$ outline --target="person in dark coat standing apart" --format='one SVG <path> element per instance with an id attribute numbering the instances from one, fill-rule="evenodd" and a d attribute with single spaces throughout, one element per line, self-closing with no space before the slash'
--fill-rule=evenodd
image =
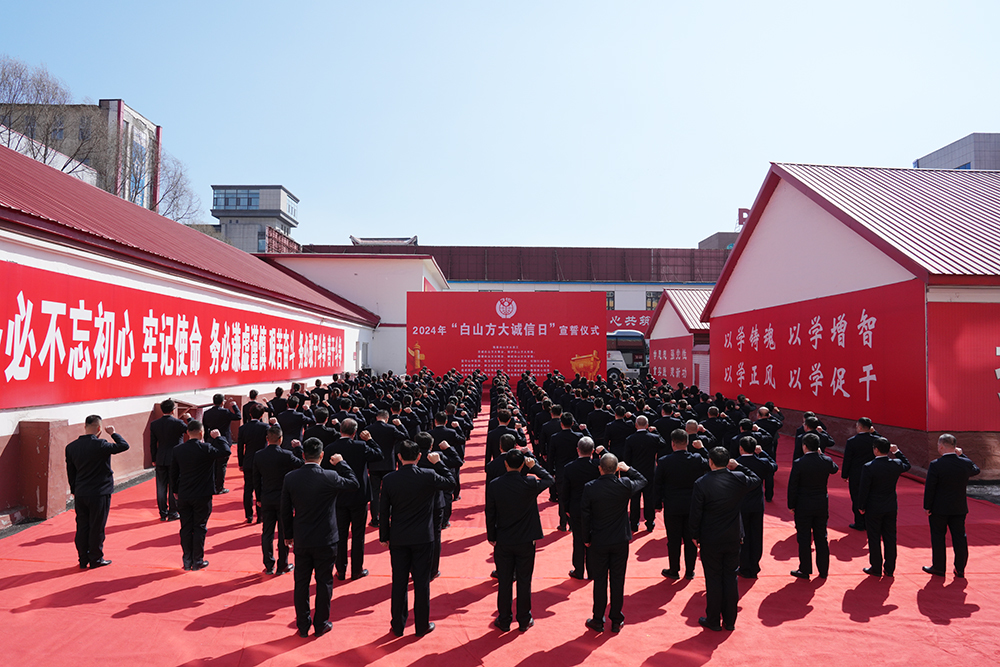
<path id="1" fill-rule="evenodd" d="M 282 574 L 292 571 L 293 567 L 288 558 L 289 550 L 285 542 L 285 534 L 283 522 L 279 519 L 280 511 L 281 493 L 285 475 L 290 472 L 303 466 L 302 451 L 298 441 L 292 441 L 297 452 L 290 452 L 279 445 L 284 437 L 281 427 L 275 424 L 267 428 L 267 446 L 253 455 L 253 484 L 257 500 L 257 516 L 261 518 L 262 531 L 261 540 L 264 570 L 268 574 Z M 274 538 L 277 527 L 278 557 L 275 563 L 273 551 Z"/>
<path id="2" fill-rule="evenodd" d="M 589 571 L 594 580 L 592 617 L 585 622 L 586 626 L 597 632 L 603 632 L 605 610 L 608 604 L 608 590 L 610 581 L 610 609 L 611 631 L 620 632 L 626 616 L 622 613 L 629 542 L 632 536 L 627 508 L 631 497 L 646 485 L 647 481 L 638 471 L 619 461 L 615 455 L 608 453 L 602 456 L 599 465 L 601 476 L 585 485 L 581 505 L 581 519 L 587 554 Z"/>
<path id="3" fill-rule="evenodd" d="M 950 531 L 954 550 L 954 572 L 957 577 L 964 578 L 969 553 L 965 525 L 968 508 L 966 488 L 969 478 L 980 473 L 980 469 L 957 446 L 957 439 L 952 434 L 942 434 L 937 443 L 939 458 L 931 462 L 928 469 L 924 493 L 924 507 L 929 517 L 932 552 L 932 566 L 923 566 L 923 572 L 944 577 L 946 564 L 946 533 Z"/>
<path id="4" fill-rule="evenodd" d="M 727 447 L 714 447 L 709 454 L 710 472 L 702 476 L 694 485 L 689 521 L 692 537 L 699 546 L 706 580 L 706 616 L 699 618 L 699 625 L 715 631 L 734 629 L 737 615 L 738 589 L 736 574 L 743 534 L 740 512 L 743 499 L 750 492 L 760 490 L 761 480 L 754 472 L 731 458 Z"/>
<path id="5" fill-rule="evenodd" d="M 220 437 L 218 429 L 210 431 L 210 441 L 204 441 L 204 426 L 199 420 L 191 420 L 187 426 L 188 440 L 174 448 L 171 470 L 171 483 L 177 495 L 177 505 L 180 516 L 180 538 L 183 554 L 182 561 L 184 570 L 201 570 L 209 564 L 204 558 L 204 547 L 208 522 L 212 509 L 212 497 L 215 491 L 217 461 L 229 459 L 231 451 L 228 441 Z"/>
<path id="6" fill-rule="evenodd" d="M 340 493 L 353 491 L 360 487 L 352 469 L 338 453 L 330 457 L 331 471 L 319 467 L 324 455 L 322 441 L 310 437 L 302 446 L 306 465 L 285 475 L 281 493 L 281 518 L 285 531 L 285 543 L 294 552 L 297 566 L 294 573 L 294 602 L 299 636 L 306 637 L 311 624 L 317 637 L 327 633 L 333 626 L 329 620 L 333 583 L 333 568 L 339 541 L 336 512 L 337 498 Z M 309 601 L 310 584 L 314 573 L 316 582 L 315 612 L 311 613 Z"/>
<path id="7" fill-rule="evenodd" d="M 487 539 L 493 547 L 498 576 L 498 616 L 493 625 L 504 632 L 509 631 L 512 618 L 512 601 L 515 572 L 517 583 L 517 614 L 518 628 L 522 633 L 534 625 L 531 609 L 531 582 L 535 558 L 535 541 L 543 537 L 537 502 L 538 495 L 554 483 L 552 476 L 532 458 L 526 458 L 523 452 L 515 448 L 505 454 L 506 473 L 490 482 L 491 492 L 486 505 Z"/>
<path id="8" fill-rule="evenodd" d="M 74 506 L 76 517 L 75 545 L 77 550 L 80 569 L 103 567 L 112 563 L 104 558 L 103 546 L 105 538 L 105 530 L 110 508 L 110 499 L 114 486 L 110 456 L 129 450 L 129 444 L 109 424 L 105 429 L 114 442 L 109 442 L 98 437 L 102 429 L 102 418 L 96 414 L 85 418 L 85 434 L 68 444 L 65 451 L 68 480 L 71 492 L 74 496 Z"/>
<path id="9" fill-rule="evenodd" d="M 896 488 L 899 476 L 911 468 L 910 463 L 895 445 L 891 445 L 885 438 L 877 437 L 873 443 L 874 458 L 863 466 L 856 509 L 865 518 L 869 549 L 870 568 L 863 568 L 866 574 L 878 577 L 884 573 L 888 578 L 894 576 L 897 550 L 896 533 L 898 506 Z M 884 565 L 883 560 L 883 542 L 884 546 Z"/>
<path id="10" fill-rule="evenodd" d="M 385 476 L 380 499 L 380 516 L 379 538 L 381 543 L 389 548 L 392 572 L 391 599 L 391 630 L 397 637 L 402 636 L 408 614 L 407 589 L 411 575 L 414 588 L 414 616 L 417 636 L 423 636 L 435 630 L 435 624 L 429 621 L 431 564 L 434 539 L 434 503 L 439 491 L 454 492 L 455 484 L 451 470 L 442 463 L 440 454 L 436 452 L 427 453 L 427 460 L 434 468 L 421 468 L 416 465 L 420 455 L 420 447 L 408 439 L 400 445 L 398 456 L 400 463 L 399 469 Z"/>
<path id="11" fill-rule="evenodd" d="M 744 531 L 743 543 L 740 550 L 740 561 L 738 573 L 741 577 L 755 579 L 760 571 L 760 562 L 763 551 L 763 521 L 765 510 L 765 496 L 768 480 L 772 480 L 778 467 L 776 463 L 753 437 L 746 436 L 740 439 L 740 446 L 742 453 L 737 462 L 753 471 L 762 481 L 762 486 L 751 491 L 745 496 L 740 509 L 741 519 Z"/>
<path id="12" fill-rule="evenodd" d="M 150 454 L 155 467 L 155 476 L 157 503 L 161 522 L 179 519 L 172 487 L 169 483 L 170 469 L 174 447 L 182 442 L 187 429 L 186 424 L 172 414 L 177 406 L 172 399 L 167 398 L 159 404 L 163 416 L 150 424 Z"/>
<path id="13" fill-rule="evenodd" d="M 806 432 L 803 436 L 801 443 L 805 451 L 803 455 L 794 461 L 790 472 L 787 492 L 788 506 L 793 513 L 798 545 L 799 565 L 798 569 L 791 571 L 791 576 L 808 580 L 812 572 L 812 545 L 815 540 L 817 573 L 820 578 L 827 578 L 830 559 L 830 553 L 827 535 L 827 524 L 829 516 L 828 479 L 838 471 L 838 466 L 833 460 L 820 451 L 820 436 L 813 432 Z"/>

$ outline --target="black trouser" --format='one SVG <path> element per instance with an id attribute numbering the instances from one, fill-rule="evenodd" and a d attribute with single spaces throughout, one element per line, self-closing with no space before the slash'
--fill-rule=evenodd
<path id="1" fill-rule="evenodd" d="M 573 570 L 582 577 L 586 576 L 585 569 L 587 565 L 587 549 L 581 520 L 570 517 L 570 526 L 572 533 L 573 540 L 572 559 Z"/>
<path id="2" fill-rule="evenodd" d="M 954 566 L 956 571 L 963 574 L 968 561 L 969 554 L 967 537 L 965 528 L 966 514 L 949 515 L 932 513 L 929 517 L 932 553 L 932 568 L 939 571 L 944 572 L 946 567 L 946 535 L 950 530 L 954 552 Z"/>
<path id="3" fill-rule="evenodd" d="M 379 518 L 379 505 L 382 481 L 385 475 L 390 474 L 391 470 L 369 470 L 369 480 L 371 491 L 370 511 L 371 521 L 378 524 Z"/>
<path id="4" fill-rule="evenodd" d="M 760 571 L 760 562 L 763 550 L 763 511 L 754 511 L 752 512 L 741 512 L 741 518 L 744 530 L 744 536 L 743 543 L 740 549 L 739 564 L 740 573 L 750 576 L 756 576 Z"/>
<path id="5" fill-rule="evenodd" d="M 413 545 L 396 545 L 390 541 L 390 556 L 392 572 L 391 597 L 391 628 L 398 632 L 402 632 L 408 616 L 407 588 L 412 575 L 414 590 L 414 615 L 416 631 L 421 634 L 427 630 L 429 622 L 430 578 L 430 567 L 433 542 Z"/>
<path id="6" fill-rule="evenodd" d="M 311 624 L 317 631 L 329 620 L 333 585 L 333 564 L 337 554 L 337 545 L 311 548 L 295 547 L 296 568 L 294 572 L 294 604 L 296 612 L 296 625 L 300 632 L 307 632 Z M 309 596 L 310 584 L 314 572 L 316 581 L 315 613 L 311 615 Z"/>
<path id="7" fill-rule="evenodd" d="M 816 559 L 817 573 L 824 578 L 828 573 L 830 557 L 830 552 L 827 537 L 827 530 L 828 514 L 821 514 L 803 515 L 797 512 L 794 517 L 798 545 L 799 561 L 799 570 L 804 573 L 812 574 L 812 545 L 814 540 L 816 547 Z"/>
<path id="8" fill-rule="evenodd" d="M 343 574 L 346 570 L 348 558 L 348 538 L 350 532 L 350 555 L 352 575 L 357 575 L 363 570 L 364 556 L 366 515 L 367 509 L 366 504 L 348 505 L 341 506 L 338 502 L 336 510 L 339 534 L 339 539 L 336 562 L 337 571 Z"/>
<path id="9" fill-rule="evenodd" d="M 531 581 L 535 558 L 535 541 L 512 545 L 505 545 L 498 542 L 494 548 L 494 559 L 498 575 L 498 622 L 503 625 L 510 625 L 512 617 L 513 588 L 516 574 L 517 590 L 517 601 L 516 620 L 521 627 L 525 626 L 531 621 Z"/>
<path id="10" fill-rule="evenodd" d="M 452 513 L 453 503 L 453 496 L 451 492 L 442 492 L 444 499 L 444 504 L 442 507 L 442 527 L 446 524 L 450 523 L 450 517 Z"/>
<path id="11" fill-rule="evenodd" d="M 432 549 L 430 571 L 432 577 L 436 575 L 440 570 L 442 528 L 444 521 L 444 506 L 436 504 L 433 511 L 434 535 L 435 536 Z M 447 494 L 441 493 L 440 495 L 443 497 Z"/>
<path id="12" fill-rule="evenodd" d="M 188 499 L 179 499 L 177 504 L 180 517 L 180 538 L 183 554 L 183 562 L 185 566 L 189 567 L 204 560 L 204 548 L 207 531 L 207 525 L 212 509 L 212 496 L 202 498 Z"/>
<path id="13" fill-rule="evenodd" d="M 610 583 L 610 608 L 608 616 L 612 623 L 619 624 L 625 620 L 622 612 L 624 595 L 624 586 L 628 556 L 628 541 L 613 545 L 592 545 L 588 549 L 588 565 L 590 574 L 594 581 L 593 595 L 594 599 L 592 617 L 594 621 L 603 624 L 605 610 L 608 604 L 608 592 Z"/>
<path id="14" fill-rule="evenodd" d="M 691 536 L 689 525 L 689 514 L 664 513 L 663 517 L 668 540 L 668 553 L 669 571 L 680 573 L 682 545 L 684 554 L 685 574 L 694 574 L 697 557 L 697 548 Z"/>
<path id="15" fill-rule="evenodd" d="M 249 461 L 244 465 L 243 474 L 244 481 L 243 500 L 243 504 L 246 518 L 252 521 L 254 514 L 254 500 L 253 473 Z M 258 519 L 260 519 L 260 510 L 258 510 Z"/>
<path id="16" fill-rule="evenodd" d="M 218 495 L 225 487 L 225 480 L 226 470 L 230 456 L 231 455 L 227 455 L 223 458 L 216 459 L 215 466 L 215 491 Z"/>
<path id="17" fill-rule="evenodd" d="M 280 506 L 276 505 L 263 505 L 257 510 L 262 524 L 261 542 L 263 557 L 263 563 L 267 569 L 275 568 L 282 569 L 288 564 L 289 549 L 285 543 L 284 530 L 279 514 Z M 278 557 L 276 564 L 273 554 L 273 547 L 275 531 L 277 527 Z"/>
<path id="18" fill-rule="evenodd" d="M 701 556 L 705 577 L 706 601 L 706 617 L 709 625 L 718 626 L 720 621 L 726 625 L 734 625 L 737 617 L 738 589 L 736 569 L 739 563 L 740 545 L 736 543 L 731 545 L 702 545 Z"/>
<path id="19" fill-rule="evenodd" d="M 110 508 L 110 494 L 89 496 L 75 496 L 76 525 L 75 542 L 80 565 L 88 565 L 103 560 L 103 545 L 105 538 L 105 530 Z"/>
<path id="20" fill-rule="evenodd" d="M 870 565 L 874 572 L 880 573 L 884 571 L 887 576 L 892 576 L 896 565 L 897 547 L 897 512 L 880 513 L 880 514 L 866 513 L 866 528 L 868 540 Z M 884 568 L 883 565 L 883 542 L 884 544 Z"/>
<path id="21" fill-rule="evenodd" d="M 452 498 L 455 500 L 459 499 L 460 493 L 461 482 L 460 477 L 460 468 L 454 468 L 455 489 L 452 494 Z M 463 458 L 464 460 L 464 453 Z"/>
<path id="22" fill-rule="evenodd" d="M 155 468 L 155 478 L 157 502 L 160 517 L 164 518 L 177 513 L 176 502 L 173 494 L 173 490 L 170 486 L 169 477 L 170 465 L 157 465 Z"/>
<path id="23" fill-rule="evenodd" d="M 848 481 L 849 491 L 851 499 L 854 518 L 853 522 L 857 527 L 862 529 L 866 527 L 866 515 L 861 513 L 857 507 L 856 501 L 860 493 L 861 476 L 860 473 L 849 477 Z"/>
<path id="24" fill-rule="evenodd" d="M 651 527 L 655 522 L 655 507 L 653 503 L 653 499 L 655 488 L 652 484 L 647 484 L 644 488 L 632 495 L 629 508 L 630 522 L 633 527 L 638 527 L 640 520 L 640 502 L 641 502 L 646 524 Z M 651 476 L 646 479 L 653 479 Z"/>

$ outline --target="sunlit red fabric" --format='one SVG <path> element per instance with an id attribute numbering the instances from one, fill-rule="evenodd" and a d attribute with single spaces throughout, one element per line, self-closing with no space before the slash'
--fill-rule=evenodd
<path id="1" fill-rule="evenodd" d="M 649 372 L 657 379 L 666 378 L 674 388 L 681 382 L 688 386 L 696 383 L 693 373 L 693 335 L 687 335 L 678 337 L 650 340 L 649 347 L 650 351 Z"/>

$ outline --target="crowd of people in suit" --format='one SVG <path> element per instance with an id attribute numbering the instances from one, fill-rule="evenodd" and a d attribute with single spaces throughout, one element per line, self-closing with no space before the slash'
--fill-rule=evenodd
<path id="1" fill-rule="evenodd" d="M 758 407 L 742 395 L 732 400 L 661 380 L 607 381 L 549 374 L 540 384 L 526 372 L 514 384 L 499 370 L 489 385 L 489 420 L 484 454 L 486 539 L 493 545 L 498 612 L 494 625 L 503 632 L 532 628 L 531 585 L 537 541 L 543 537 L 538 500 L 545 490 L 558 509 L 558 530 L 573 532 L 570 578 L 593 580 L 593 610 L 586 627 L 619 632 L 624 624 L 624 589 L 631 537 L 643 523 L 652 532 L 659 511 L 667 534 L 666 579 L 694 578 L 699 554 L 705 579 L 706 613 L 698 622 L 714 631 L 735 628 L 738 596 L 737 577 L 756 578 L 761 566 L 765 504 L 773 501 L 781 410 L 770 402 Z M 430 633 L 430 582 L 440 574 L 442 531 L 449 527 L 453 504 L 461 498 L 461 475 L 467 443 L 484 402 L 485 373 L 460 374 L 454 369 L 439 377 L 424 368 L 413 376 L 345 374 L 307 388 L 297 383 L 264 401 L 254 390 L 242 407 L 218 393 L 199 421 L 180 414 L 173 399 L 164 400 L 149 432 L 160 521 L 179 520 L 183 569 L 205 569 L 205 543 L 213 496 L 228 492 L 224 478 L 232 450 L 232 422 L 241 422 L 235 441 L 238 466 L 244 477 L 243 507 L 247 524 L 260 524 L 263 570 L 272 576 L 293 572 L 296 622 L 300 635 L 328 633 L 333 580 L 365 578 L 365 523 L 379 530 L 379 541 L 389 549 L 392 574 L 390 629 L 401 637 L 409 615 L 408 583 L 414 586 L 413 616 L 418 637 Z M 868 532 L 870 576 L 893 576 L 896 565 L 896 482 L 911 464 L 864 416 L 856 422 L 857 433 L 845 443 L 841 467 L 824 451 L 835 444 L 816 414 L 806 412 L 795 436 L 787 497 L 797 535 L 800 562 L 790 575 L 808 580 L 814 572 L 825 579 L 830 568 L 828 479 L 839 471 L 849 485 L 854 520 L 849 527 Z M 103 545 L 113 483 L 109 458 L 130 446 L 96 415 L 86 418 L 85 434 L 66 447 L 67 468 L 77 516 L 76 546 L 81 569 L 107 566 Z M 945 534 L 952 533 L 955 576 L 963 577 L 968 558 L 965 484 L 980 471 L 947 433 L 938 440 L 939 457 L 928 468 L 924 496 L 931 532 L 932 562 L 925 572 L 945 576 Z M 316 580 L 315 602 L 310 604 L 309 587 Z M 103 427 L 113 442 L 99 438 Z"/>

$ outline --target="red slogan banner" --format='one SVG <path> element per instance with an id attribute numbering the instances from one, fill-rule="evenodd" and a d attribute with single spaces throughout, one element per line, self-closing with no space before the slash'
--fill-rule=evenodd
<path id="1" fill-rule="evenodd" d="M 849 419 L 868 416 L 878 423 L 922 430 L 926 429 L 924 303 L 924 283 L 918 280 L 711 319 L 711 387 L 731 397 L 743 393 L 758 404 L 772 399 L 777 405 L 803 411 L 808 410 Z"/>
<path id="2" fill-rule="evenodd" d="M 5 387 L 0 395 L 0 409 L 135 396 L 287 378 L 289 373 L 325 375 L 344 371 L 344 330 L 299 322 L 234 308 L 217 306 L 61 274 L 5 262 L 0 303 L 0 362 Z"/>
<path id="3" fill-rule="evenodd" d="M 665 378 L 675 387 L 682 381 L 687 387 L 695 383 L 693 372 L 693 335 L 687 335 L 678 337 L 661 339 L 654 339 L 649 341 L 650 357 L 649 370 L 655 379 Z"/>
<path id="4" fill-rule="evenodd" d="M 620 329 L 638 331 L 644 334 L 648 333 L 648 328 L 654 311 L 640 310 L 612 310 L 607 312 L 607 333 L 612 333 Z"/>
<path id="5" fill-rule="evenodd" d="M 536 374 L 544 374 L 555 369 L 570 377 L 577 373 L 590 378 L 603 374 L 607 347 L 605 328 L 606 310 L 604 292 L 521 292 L 508 294 L 471 292 L 408 292 L 407 297 L 407 373 L 426 366 L 441 374 L 454 367 L 466 374 L 478 368 L 491 375 L 499 369 L 511 375 L 518 375 L 526 370 Z"/>

